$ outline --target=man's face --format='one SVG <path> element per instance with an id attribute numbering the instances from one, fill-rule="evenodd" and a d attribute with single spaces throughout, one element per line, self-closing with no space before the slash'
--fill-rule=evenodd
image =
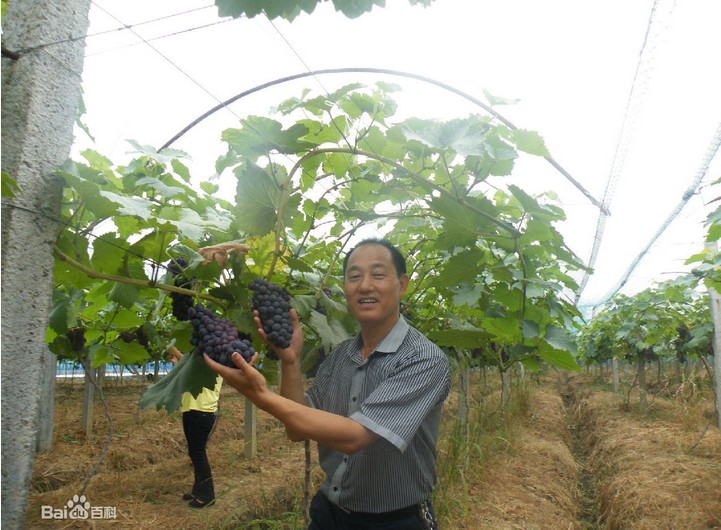
<path id="1" fill-rule="evenodd" d="M 348 259 L 344 281 L 344 292 L 349 310 L 362 326 L 368 324 L 382 326 L 389 323 L 395 323 L 398 315 L 400 300 L 405 293 L 408 285 L 408 275 L 403 275 L 399 278 L 389 250 L 384 246 L 376 244 L 365 244 L 356 249 Z"/>

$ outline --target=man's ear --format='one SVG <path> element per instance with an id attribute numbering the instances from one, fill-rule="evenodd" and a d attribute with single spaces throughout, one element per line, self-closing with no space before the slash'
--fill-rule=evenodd
<path id="1" fill-rule="evenodd" d="M 402 274 L 399 279 L 400 287 L 400 295 L 401 297 L 405 294 L 408 287 L 409 282 L 409 278 L 407 274 Z"/>

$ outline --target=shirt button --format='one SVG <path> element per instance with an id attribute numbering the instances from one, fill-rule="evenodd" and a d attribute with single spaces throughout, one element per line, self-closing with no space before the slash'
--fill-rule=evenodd
<path id="1" fill-rule="evenodd" d="M 338 489 L 338 487 L 334 487 L 333 490 L 333 491 L 337 491 Z"/>
<path id="2" fill-rule="evenodd" d="M 343 458 L 343 461 L 346 462 L 348 461 L 348 457 L 347 456 Z"/>
<path id="3" fill-rule="evenodd" d="M 357 401 L 357 397 L 352 397 L 352 401 L 355 402 Z"/>

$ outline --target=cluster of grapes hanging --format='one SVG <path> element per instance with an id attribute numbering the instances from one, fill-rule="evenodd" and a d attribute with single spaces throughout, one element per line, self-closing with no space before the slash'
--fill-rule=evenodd
<path id="1" fill-rule="evenodd" d="M 247 362 L 256 352 L 251 346 L 250 337 L 240 333 L 230 320 L 221 318 L 212 311 L 201 304 L 194 305 L 192 296 L 171 292 L 172 314 L 180 321 L 190 321 L 192 328 L 191 344 L 194 348 L 194 353 L 200 355 L 207 353 L 210 358 L 223 365 L 235 367 L 230 357 L 234 351 L 240 353 Z M 293 331 L 290 318 L 290 293 L 278 285 L 256 277 L 248 286 L 253 292 L 252 299 L 252 308 L 258 311 L 268 342 L 280 348 L 289 348 Z M 192 288 L 192 279 L 182 272 L 187 266 L 187 261 L 181 257 L 171 261 L 168 268 L 174 279 L 174 286 Z M 274 352 L 270 351 L 266 355 L 273 360 L 278 358 Z"/>

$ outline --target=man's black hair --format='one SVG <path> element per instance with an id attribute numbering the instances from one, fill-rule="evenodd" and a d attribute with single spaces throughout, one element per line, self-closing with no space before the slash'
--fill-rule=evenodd
<path id="1" fill-rule="evenodd" d="M 348 262 L 351 255 L 355 250 L 364 245 L 373 244 L 381 245 L 389 250 L 391 254 L 392 260 L 396 269 L 398 278 L 407 273 L 406 265 L 406 261 L 402 253 L 392 243 L 385 239 L 373 238 L 369 238 L 361 241 L 352 248 L 345 256 L 343 264 L 343 276 L 345 277 Z"/>

